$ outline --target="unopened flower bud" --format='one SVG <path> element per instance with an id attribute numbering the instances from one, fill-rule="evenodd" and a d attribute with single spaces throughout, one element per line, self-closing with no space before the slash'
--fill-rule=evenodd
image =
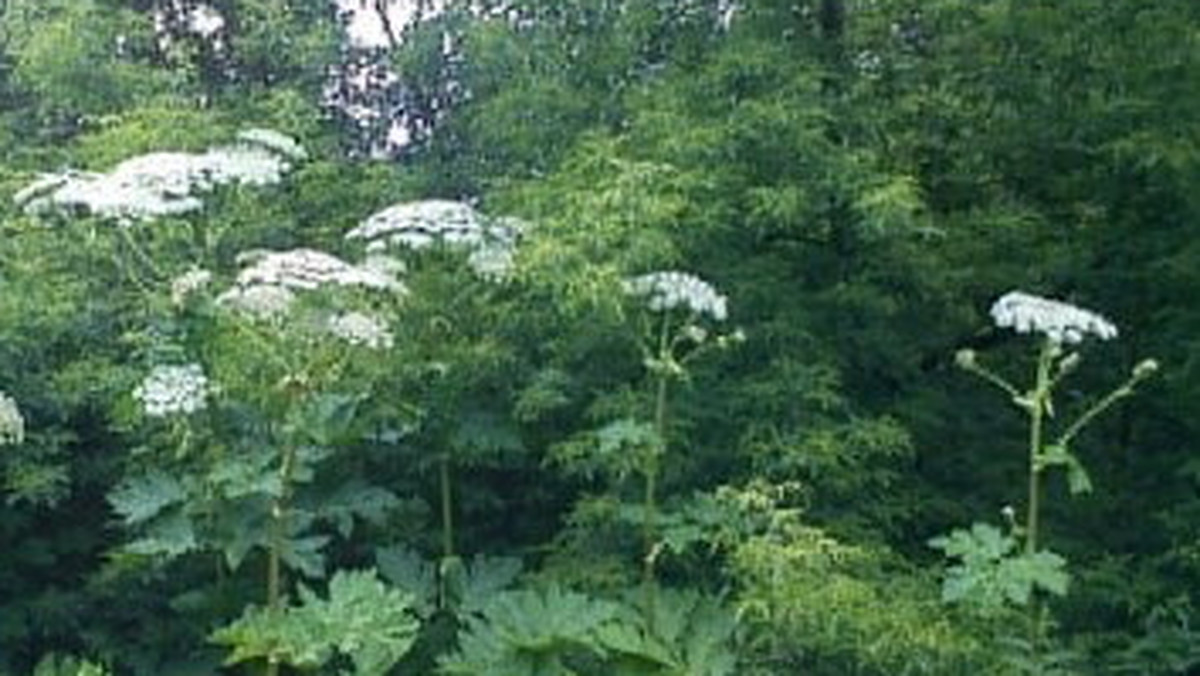
<path id="1" fill-rule="evenodd" d="M 706 330 L 699 326 L 693 324 L 686 326 L 683 330 L 683 336 L 690 341 L 697 344 L 702 343 L 707 339 L 708 334 Z"/>
<path id="2" fill-rule="evenodd" d="M 955 355 L 955 362 L 958 367 L 965 369 L 970 369 L 976 367 L 976 352 L 971 349 L 959 349 Z"/>
<path id="3" fill-rule="evenodd" d="M 1133 377 L 1140 380 L 1150 376 L 1158 370 L 1159 366 L 1158 362 L 1154 359 L 1145 359 L 1138 363 L 1133 370 Z"/>
<path id="4" fill-rule="evenodd" d="M 740 327 L 731 333 L 722 335 L 719 337 L 717 343 L 720 348 L 726 349 L 738 344 L 745 342 L 746 338 L 745 332 Z"/>

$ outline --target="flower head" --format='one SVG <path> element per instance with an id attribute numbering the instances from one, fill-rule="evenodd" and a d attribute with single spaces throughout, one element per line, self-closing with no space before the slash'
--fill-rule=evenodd
<path id="1" fill-rule="evenodd" d="M 1116 326 L 1099 314 L 1059 301 L 1048 299 L 1013 290 L 994 302 L 990 312 L 997 327 L 1011 328 L 1020 333 L 1042 333 L 1056 344 L 1072 344 L 1081 342 L 1086 336 L 1091 335 L 1103 340 L 1115 338 L 1118 333 Z"/>
<path id="2" fill-rule="evenodd" d="M 358 266 L 350 264 L 334 256 L 317 250 L 300 248 L 282 252 L 262 251 L 254 254 L 254 262 L 237 276 L 238 284 L 243 286 L 270 285 L 299 290 L 313 290 L 325 285 L 348 286 L 360 286 L 375 290 L 404 291 L 404 286 L 395 276 L 394 272 L 378 265 Z"/>
<path id="3" fill-rule="evenodd" d="M 482 278 L 493 281 L 505 278 L 512 269 L 516 247 L 527 225 L 514 218 L 488 218 L 466 203 L 444 200 L 427 200 L 396 204 L 372 215 L 346 234 L 346 240 L 366 240 L 368 251 L 375 252 L 391 247 L 419 250 L 440 246 L 469 251 L 468 264 L 474 272 Z"/>
<path id="4" fill-rule="evenodd" d="M 13 444 L 20 444 L 24 439 L 24 430 L 25 426 L 24 419 L 14 399 L 0 390 L 0 445 Z"/>
<path id="5" fill-rule="evenodd" d="M 236 286 L 217 296 L 217 304 L 249 319 L 263 321 L 278 320 L 288 313 L 296 297 L 295 293 L 286 287 L 266 284 L 254 284 L 247 286 Z"/>
<path id="6" fill-rule="evenodd" d="M 211 282 L 212 274 L 207 270 L 198 267 L 194 267 L 172 280 L 171 291 L 172 302 L 177 306 L 183 305 L 188 296 L 204 288 Z"/>
<path id="7" fill-rule="evenodd" d="M 79 211 L 127 223 L 186 213 L 202 209 L 203 203 L 195 194 L 226 184 L 266 185 L 279 182 L 290 165 L 289 160 L 302 159 L 303 149 L 289 137 L 267 130 L 255 129 L 242 133 L 239 144 L 211 149 L 202 153 L 172 152 L 155 152 L 129 158 L 105 174 L 71 171 L 41 177 L 14 197 L 15 202 L 31 213 L 55 210 L 71 212 Z"/>
<path id="8" fill-rule="evenodd" d="M 329 319 L 328 326 L 329 332 L 353 345 L 357 345 L 373 349 L 388 349 L 394 345 L 394 337 L 383 322 L 374 316 L 359 312 L 349 312 L 337 315 Z"/>
<path id="9" fill-rule="evenodd" d="M 346 234 L 346 239 L 362 239 L 371 242 L 379 241 L 415 249 L 423 248 L 444 240 L 448 243 L 475 243 L 483 240 L 484 217 L 471 206 L 461 202 L 442 200 L 425 200 L 396 204 L 372 215 Z"/>
<path id="10" fill-rule="evenodd" d="M 642 275 L 626 282 L 626 290 L 629 294 L 646 298 L 648 309 L 659 312 L 682 308 L 698 314 L 706 314 L 716 321 L 724 321 L 727 317 L 727 298 L 718 292 L 711 284 L 692 274 L 678 271 L 665 271 Z"/>
<path id="11" fill-rule="evenodd" d="M 204 409 L 209 388 L 208 380 L 199 364 L 179 365 L 157 365 L 152 371 L 133 392 L 133 397 L 142 403 L 144 413 L 148 416 L 161 417 L 176 414 L 188 414 Z"/>

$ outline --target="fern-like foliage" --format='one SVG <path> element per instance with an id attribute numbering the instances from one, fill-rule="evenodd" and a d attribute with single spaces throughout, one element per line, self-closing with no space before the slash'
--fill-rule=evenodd
<path id="1" fill-rule="evenodd" d="M 348 657 L 354 665 L 354 674 L 384 674 L 412 648 L 420 625 L 412 610 L 413 597 L 406 592 L 385 586 L 373 572 L 337 572 L 329 582 L 328 599 L 322 599 L 309 589 L 300 586 L 300 605 L 281 609 L 251 607 L 239 620 L 213 633 L 211 638 L 216 643 L 231 647 L 232 651 L 225 663 L 231 664 L 260 659 L 273 661 L 302 669 L 318 668 L 326 663 L 337 653 Z"/>

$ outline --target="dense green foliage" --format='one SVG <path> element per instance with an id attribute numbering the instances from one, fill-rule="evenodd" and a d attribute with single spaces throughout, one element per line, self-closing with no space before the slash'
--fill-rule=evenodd
<path id="1" fill-rule="evenodd" d="M 0 0 L 0 674 L 354 673 L 527 675 L 1182 674 L 1200 668 L 1200 305 L 1200 4 L 1193 0 L 743 0 L 526 0 L 447 3 L 445 11 L 394 29 L 394 47 L 376 57 L 399 75 L 406 146 L 385 157 L 363 151 L 370 131 L 322 99 L 344 30 L 328 0 Z M 50 171 L 108 172 L 145 153 L 218 154 L 266 128 L 300 142 L 278 181 L 228 181 L 206 168 L 196 207 L 145 220 L 78 208 L 34 210 L 26 188 Z M 409 251 L 383 269 L 348 232 L 391 204 L 470 203 L 491 232 L 517 231 L 512 269 L 480 273 L 475 254 L 447 244 Z M 231 311 L 226 292 L 273 252 L 301 248 L 335 254 L 366 282 L 299 290 L 286 314 L 254 321 Z M 1112 321 L 1076 344 L 999 327 L 987 308 L 1012 289 L 1087 307 Z M 669 269 L 696 274 L 687 302 L 662 301 L 649 274 Z M 213 34 L 154 17 L 199 3 L 222 17 Z M 201 372 L 207 380 L 188 396 L 150 407 L 156 374 L 177 383 Z"/>

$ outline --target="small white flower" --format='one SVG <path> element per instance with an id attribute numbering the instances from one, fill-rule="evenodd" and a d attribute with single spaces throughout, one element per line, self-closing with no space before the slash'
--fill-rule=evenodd
<path id="1" fill-rule="evenodd" d="M 706 314 L 716 321 L 724 321 L 727 317 L 727 298 L 718 292 L 711 284 L 692 274 L 678 271 L 665 271 L 652 273 L 635 278 L 626 282 L 626 291 L 632 295 L 645 297 L 650 310 L 659 312 L 682 308 L 698 314 Z"/>
<path id="2" fill-rule="evenodd" d="M 1041 333 L 1054 342 L 1060 344 L 1073 344 L 1081 342 L 1086 336 L 1091 335 L 1103 340 L 1115 338 L 1118 333 L 1117 327 L 1099 314 L 1059 301 L 1044 298 L 1018 291 L 1013 291 L 1004 295 L 993 304 L 990 313 L 996 325 L 1002 328 L 1011 328 L 1020 333 Z"/>
<path id="3" fill-rule="evenodd" d="M 190 364 L 182 366 L 168 365 L 156 366 L 152 371 L 133 392 L 134 398 L 141 402 L 144 412 L 147 416 L 160 417 L 176 414 L 188 414 L 204 409 L 209 388 L 207 378 L 199 364 Z"/>
<path id="4" fill-rule="evenodd" d="M 363 346 L 372 349 L 390 349 L 394 344 L 394 337 L 383 322 L 374 316 L 358 312 L 349 312 L 331 317 L 327 325 L 330 333 L 345 340 L 351 344 Z"/>
<path id="5" fill-rule="evenodd" d="M 467 263 L 472 270 L 481 278 L 493 282 L 502 281 L 509 278 L 514 267 L 515 253 L 511 248 L 499 245 L 489 245 L 476 249 L 468 256 Z"/>
<path id="6" fill-rule="evenodd" d="M 182 306 L 186 300 L 188 296 L 206 287 L 212 281 L 212 274 L 207 270 L 200 268 L 194 267 L 172 280 L 171 291 L 172 302 L 177 306 Z"/>
<path id="7" fill-rule="evenodd" d="M 221 294 L 216 301 L 219 306 L 224 307 L 253 320 L 270 321 L 280 319 L 288 313 L 296 297 L 294 292 L 285 287 L 265 284 L 256 284 L 243 287 L 236 286 Z"/>
<path id="8" fill-rule="evenodd" d="M 226 24 L 225 19 L 218 10 L 208 4 L 201 4 L 194 7 L 187 16 L 189 30 L 196 35 L 207 38 L 219 32 Z"/>
<path id="9" fill-rule="evenodd" d="M 24 441 L 25 422 L 15 400 L 0 390 L 0 445 L 13 444 L 20 444 Z"/>

